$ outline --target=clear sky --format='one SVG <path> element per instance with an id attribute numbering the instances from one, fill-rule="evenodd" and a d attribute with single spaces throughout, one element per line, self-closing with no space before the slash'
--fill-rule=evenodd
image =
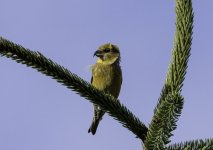
<path id="1" fill-rule="evenodd" d="M 122 89 L 119 98 L 126 106 L 148 126 L 151 120 L 161 89 L 163 85 L 169 62 L 174 39 L 175 23 L 174 0 L 165 1 L 147 0 L 78 0 L 0 0 L 0 35 L 29 49 L 39 51 L 47 57 L 64 66 L 89 82 L 92 75 L 87 66 L 95 63 L 96 59 L 92 57 L 94 52 L 101 44 L 109 42 L 116 44 L 120 47 L 122 59 L 123 81 Z M 0 150 L 73 150 L 77 149 L 100 150 L 118 149 L 127 150 L 141 150 L 141 143 L 132 133 L 106 114 L 99 127 L 95 136 L 87 133 L 93 114 L 92 104 L 50 78 L 32 69 L 4 57 L 0 57 Z M 189 66 L 182 93 L 185 98 L 185 103 L 182 115 L 178 123 L 178 127 L 173 133 L 172 142 L 176 142 L 194 139 L 213 137 L 213 68 L 212 36 L 213 32 L 213 0 L 193 0 L 195 16 L 192 52 L 189 62 Z"/>

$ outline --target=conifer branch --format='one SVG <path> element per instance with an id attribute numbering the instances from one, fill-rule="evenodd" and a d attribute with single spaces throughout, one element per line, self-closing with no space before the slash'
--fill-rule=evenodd
<path id="1" fill-rule="evenodd" d="M 174 43 L 174 47 L 172 53 L 172 57 L 170 62 L 166 79 L 165 84 L 163 88 L 157 105 L 154 111 L 154 116 L 151 122 L 145 143 L 145 148 L 149 150 L 158 149 L 166 149 L 166 145 L 170 142 L 169 138 L 172 136 L 172 132 L 176 127 L 176 123 L 183 107 L 183 98 L 181 95 L 181 90 L 185 77 L 187 66 L 188 61 L 190 54 L 192 38 L 193 20 L 193 13 L 192 4 L 191 0 L 176 0 L 176 30 Z"/>
<path id="2" fill-rule="evenodd" d="M 172 57 L 169 66 L 166 78 L 164 87 L 163 87 L 159 101 L 156 108 L 155 109 L 155 113 L 158 108 L 158 107 L 164 99 L 166 96 L 168 94 L 174 90 L 181 91 L 185 77 L 187 67 L 188 60 L 190 56 L 191 45 L 192 43 L 193 15 L 192 3 L 191 0 L 176 0 L 176 30 L 174 43 L 174 47 L 172 53 Z"/>
<path id="3" fill-rule="evenodd" d="M 187 141 L 183 143 L 171 144 L 173 145 L 168 146 L 168 150 L 213 150 L 213 139 L 207 139 L 203 140 L 199 140 Z"/>
<path id="4" fill-rule="evenodd" d="M 48 59 L 40 53 L 32 51 L 21 46 L 13 43 L 1 37 L 0 38 L 0 55 L 10 58 L 14 60 L 19 63 L 25 64 L 26 66 L 31 67 L 48 76 L 50 76 L 58 82 L 70 89 L 74 91 L 91 102 L 100 106 L 104 110 L 111 116 L 117 120 L 125 127 L 134 133 L 138 137 L 143 141 L 145 140 L 145 136 L 147 132 L 147 127 L 129 110 L 122 104 L 112 96 L 106 93 L 102 92 L 98 90 L 89 83 L 77 76 L 76 74 L 72 73 L 67 69 L 61 66 L 49 59 Z"/>
<path id="5" fill-rule="evenodd" d="M 155 150 L 162 150 L 166 149 L 166 143 L 167 145 L 170 141 L 168 140 L 171 135 L 172 137 L 172 133 L 171 132 L 176 128 L 176 124 L 175 124 L 178 118 L 181 113 L 182 108 L 183 104 L 183 97 L 178 93 L 180 92 L 172 92 L 165 97 L 165 99 L 160 106 L 153 119 L 152 120 L 152 125 L 150 125 L 149 130 L 147 134 L 147 138 L 145 142 L 145 145 L 146 149 Z"/>

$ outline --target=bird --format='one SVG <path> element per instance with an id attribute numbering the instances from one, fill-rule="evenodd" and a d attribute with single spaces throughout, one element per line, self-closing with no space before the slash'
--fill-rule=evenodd
<path id="1" fill-rule="evenodd" d="M 97 89 L 101 91 L 103 91 L 112 95 L 116 99 L 118 98 L 120 91 L 122 83 L 122 72 L 120 64 L 121 57 L 120 56 L 120 51 L 117 45 L 115 45 L 110 43 L 106 43 L 106 44 L 101 45 L 95 53 L 94 53 L 93 57 L 96 56 L 98 57 L 97 62 L 91 67 L 92 73 L 91 84 Z M 94 105 L 94 114 L 92 122 L 88 132 L 89 133 L 91 132 L 94 136 L 95 134 L 98 126 L 100 121 L 101 121 L 103 116 L 106 112 L 99 107 L 100 106 Z"/>

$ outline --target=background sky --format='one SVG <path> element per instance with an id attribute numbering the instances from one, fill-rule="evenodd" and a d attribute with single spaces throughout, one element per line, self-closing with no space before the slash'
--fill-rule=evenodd
<path id="1" fill-rule="evenodd" d="M 96 59 L 92 57 L 95 50 L 102 44 L 109 42 L 116 44 L 120 47 L 122 59 L 123 81 L 122 89 L 119 98 L 126 106 L 148 126 L 152 118 L 154 109 L 164 82 L 170 58 L 174 40 L 175 24 L 174 0 L 167 1 L 143 0 L 89 0 L 0 0 L 0 35 L 31 50 L 38 51 L 77 74 L 85 80 L 90 81 L 91 75 L 88 66 L 95 63 Z M 87 101 L 49 77 L 43 75 L 35 70 L 4 57 L 0 57 L 0 150 L 67 150 L 82 149 L 97 150 L 120 149 L 127 150 L 132 149 L 141 150 L 141 143 L 132 133 L 106 114 L 99 127 L 95 136 L 87 133 L 93 114 L 92 104 Z M 192 52 L 189 62 L 188 72 L 186 76 L 182 93 L 185 98 L 185 102 L 183 112 L 178 122 L 178 128 L 173 132 L 172 143 L 193 139 L 213 137 L 213 68 L 212 36 L 213 32 L 213 0 L 193 0 L 195 16 Z"/>

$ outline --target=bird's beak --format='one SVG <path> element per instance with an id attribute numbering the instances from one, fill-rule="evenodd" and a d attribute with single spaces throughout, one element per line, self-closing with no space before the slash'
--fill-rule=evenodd
<path id="1" fill-rule="evenodd" d="M 102 58 L 103 56 L 103 52 L 99 50 L 98 50 L 94 53 L 93 57 L 96 56 Z"/>

